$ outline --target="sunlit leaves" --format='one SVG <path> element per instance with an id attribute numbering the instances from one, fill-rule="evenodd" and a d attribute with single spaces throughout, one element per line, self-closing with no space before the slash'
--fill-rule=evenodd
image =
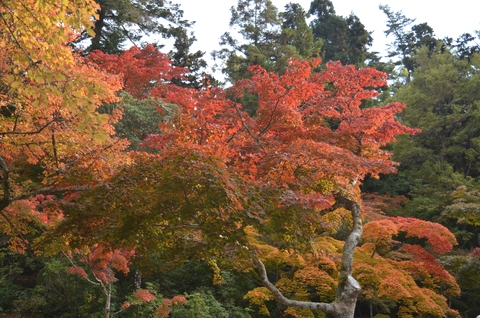
<path id="1" fill-rule="evenodd" d="M 459 186 L 452 194 L 454 200 L 453 204 L 447 206 L 441 216 L 444 218 L 456 219 L 459 224 L 468 224 L 478 226 L 480 226 L 480 194 L 476 191 L 468 191 L 467 186 Z"/>
<path id="2" fill-rule="evenodd" d="M 421 302 L 427 299 L 437 299 L 442 296 L 434 294 L 439 292 L 447 296 L 458 295 L 460 291 L 455 279 L 445 269 L 440 263 L 437 257 L 441 254 L 449 252 L 456 243 L 453 234 L 440 224 L 409 218 L 387 218 L 370 222 L 365 225 L 363 239 L 367 243 L 363 244 L 361 250 L 370 254 L 370 260 L 363 256 L 360 261 L 371 264 L 370 270 L 366 269 L 365 264 L 359 264 L 363 274 L 359 276 L 360 282 L 366 283 L 364 293 L 367 297 L 371 297 L 374 302 L 386 297 L 396 302 L 411 298 L 419 298 L 415 301 Z M 385 278 L 381 278 L 383 274 L 379 276 L 379 271 L 386 266 L 395 266 L 395 273 L 390 269 L 385 271 Z M 402 236 L 404 240 L 412 240 L 418 244 L 406 244 L 401 242 Z M 400 281 L 409 278 L 411 287 Z M 413 289 L 416 293 L 412 293 L 412 288 L 417 288 L 417 284 L 424 287 L 422 290 Z M 419 245 L 424 240 L 426 241 L 425 248 Z M 443 301 L 437 305 L 445 306 Z M 410 307 L 403 307 L 405 312 Z M 386 263 L 384 259 L 390 259 Z M 380 299 L 374 300 L 375 296 Z"/>
<path id="3" fill-rule="evenodd" d="M 180 79 L 188 71 L 184 68 L 174 67 L 167 55 L 157 50 L 153 45 L 150 44 L 143 48 L 133 46 L 120 55 L 112 54 L 106 54 L 98 50 L 94 51 L 89 54 L 88 59 L 96 64 L 108 73 L 121 75 L 123 79 L 123 85 L 126 91 L 134 97 L 138 99 L 144 99 L 148 97 L 164 97 L 168 89 L 168 85 L 174 79 Z"/>
<path id="4" fill-rule="evenodd" d="M 449 308 L 446 296 L 458 295 L 459 289 L 452 277 L 446 280 L 437 273 L 424 271 L 425 276 L 416 275 L 415 269 L 425 269 L 424 264 L 400 259 L 391 259 L 377 255 L 372 257 L 368 245 L 364 244 L 356 253 L 354 273 L 362 286 L 362 297 L 370 304 L 382 309 L 383 313 L 397 313 L 396 317 L 417 317 L 430 314 L 434 317 L 441 317 L 448 315 L 459 317 L 457 312 Z M 434 280 L 438 284 L 430 284 Z"/>
<path id="5" fill-rule="evenodd" d="M 40 231 L 47 227 L 51 227 L 62 214 L 55 202 L 60 194 L 96 183 L 112 174 L 119 162 L 119 152 L 126 147 L 126 143 L 112 137 L 114 130 L 112 125 L 120 118 L 121 112 L 117 111 L 109 115 L 97 113 L 97 109 L 101 104 L 117 101 L 116 92 L 122 87 L 118 76 L 106 74 L 73 52 L 68 44 L 81 33 L 92 26 L 91 18 L 98 8 L 94 1 L 87 0 L 43 1 L 22 0 L 18 1 L 3 1 L 0 5 L 1 38 L 0 43 L 0 144 L 3 180 L 2 185 L 2 217 L 0 226 L 14 228 L 10 232 L 13 240 L 21 239 L 22 233 Z M 28 217 L 19 217 L 16 213 L 17 205 L 12 201 L 31 200 L 33 206 Z M 37 194 L 46 194 L 49 200 L 40 200 Z"/>
<path id="6" fill-rule="evenodd" d="M 117 249 L 113 250 L 98 244 L 96 244 L 89 249 L 77 250 L 64 255 L 76 266 L 74 266 L 66 271 L 72 274 L 75 274 L 83 278 L 90 278 L 94 281 L 99 283 L 101 282 L 105 284 L 114 282 L 118 279 L 115 276 L 115 271 L 122 272 L 126 275 L 129 271 L 130 260 L 135 253 L 133 250 Z M 81 265 L 88 269 L 88 273 L 83 267 L 79 266 Z"/>

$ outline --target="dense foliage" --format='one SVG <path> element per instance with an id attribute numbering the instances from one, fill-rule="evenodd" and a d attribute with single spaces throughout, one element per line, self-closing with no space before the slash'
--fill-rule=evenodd
<path id="1" fill-rule="evenodd" d="M 379 6 L 387 18 L 385 34 L 394 36 L 388 55 L 395 60 L 383 63 L 369 48 L 372 38 L 357 16 L 337 16 L 331 0 L 313 0 L 308 10 L 292 2 L 280 12 L 270 0 L 240 0 L 231 9 L 230 31 L 221 36 L 222 49 L 212 53 L 230 86 L 222 88 L 201 70 L 206 66 L 202 52 L 191 53 L 193 23 L 185 20 L 180 6 L 169 1 L 3 0 L 0 9 L 0 313 L 21 317 L 375 317 L 476 317 L 478 313 L 480 250 L 480 167 L 480 132 L 477 125 L 480 100 L 479 49 L 468 32 L 457 39 L 438 39 L 431 28 L 385 6 Z M 169 54 L 161 53 L 162 43 L 143 44 L 142 35 L 158 35 L 176 40 Z"/>

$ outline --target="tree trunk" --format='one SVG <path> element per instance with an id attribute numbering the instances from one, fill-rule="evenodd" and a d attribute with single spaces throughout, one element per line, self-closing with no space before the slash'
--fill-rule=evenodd
<path id="1" fill-rule="evenodd" d="M 105 306 L 104 318 L 110 318 L 111 306 L 111 299 L 112 287 L 111 283 L 107 283 L 108 288 L 107 286 L 105 289 L 104 288 L 106 297 Z"/>
<path id="2" fill-rule="evenodd" d="M 135 271 L 134 282 L 134 291 L 136 291 L 141 288 L 141 284 L 142 280 L 141 272 L 138 270 Z"/>
<path id="3" fill-rule="evenodd" d="M 337 202 L 343 206 L 350 209 L 353 221 L 353 227 L 352 231 L 345 242 L 342 254 L 339 282 L 336 292 L 335 300 L 331 303 L 325 303 L 301 301 L 292 300 L 287 298 L 269 281 L 265 267 L 263 263 L 255 257 L 253 260 L 258 270 L 260 278 L 264 286 L 271 291 L 278 303 L 289 306 L 316 311 L 322 311 L 331 315 L 336 318 L 354 318 L 355 309 L 358 296 L 361 289 L 360 285 L 357 280 L 351 276 L 352 271 L 354 250 L 358 243 L 362 234 L 363 228 L 361 217 L 361 211 L 358 203 L 345 198 L 340 198 Z"/>
<path id="4" fill-rule="evenodd" d="M 106 11 L 101 9 L 98 14 L 98 20 L 96 20 L 94 26 L 95 36 L 92 40 L 91 47 L 91 51 L 101 48 L 101 44 L 100 44 L 104 25 L 104 21 L 106 16 Z"/>

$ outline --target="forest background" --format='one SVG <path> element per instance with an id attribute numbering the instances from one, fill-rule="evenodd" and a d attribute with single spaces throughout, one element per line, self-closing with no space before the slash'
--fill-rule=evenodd
<path id="1" fill-rule="evenodd" d="M 168 1 L 65 0 L 61 1 L 0 1 L 0 168 L 1 172 L 0 229 L 0 311 L 7 316 L 30 317 L 422 317 L 476 317 L 479 313 L 480 212 L 479 177 L 480 133 L 478 126 L 480 84 L 478 32 L 468 30 L 458 38 L 438 38 L 432 28 L 386 6 L 378 8 L 386 18 L 385 34 L 393 38 L 386 62 L 371 50 L 372 36 L 356 15 L 338 16 L 330 0 L 313 0 L 308 9 L 294 3 L 278 9 L 268 0 L 240 0 L 231 9 L 230 30 L 220 37 L 220 48 L 212 53 L 216 69 L 224 74 L 221 82 L 210 73 L 203 51 L 192 51 L 194 24 L 184 18 L 179 6 Z M 162 53 L 163 40 L 173 44 L 171 51 Z M 145 39 L 163 39 L 149 45 Z"/>

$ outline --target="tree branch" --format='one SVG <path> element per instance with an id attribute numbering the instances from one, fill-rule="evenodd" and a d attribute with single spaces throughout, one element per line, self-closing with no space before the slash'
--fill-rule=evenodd
<path id="1" fill-rule="evenodd" d="M 89 186 L 85 186 L 63 187 L 59 188 L 52 186 L 48 187 L 46 187 L 38 190 L 29 192 L 19 196 L 13 197 L 12 197 L 11 201 L 26 199 L 35 196 L 39 194 L 60 194 L 66 192 L 85 191 L 91 189 L 91 187 Z"/>
<path id="2" fill-rule="evenodd" d="M 16 131 L 0 132 L 0 135 L 4 136 L 7 135 L 29 135 L 38 134 L 42 132 L 42 131 L 53 123 L 59 120 L 56 118 L 46 124 L 42 127 L 35 131 L 31 131 L 23 132 Z"/>
<path id="3" fill-rule="evenodd" d="M 74 267 L 81 267 L 77 265 L 69 255 L 62 251 L 62 253 L 68 260 L 72 265 Z M 95 282 L 90 279 L 91 278 L 85 277 L 86 280 L 90 283 L 94 285 L 100 286 L 100 283 Z"/>
<path id="4" fill-rule="evenodd" d="M 273 122 L 274 115 L 278 106 L 280 97 L 275 104 L 274 108 L 271 113 L 269 121 L 266 126 L 262 129 L 261 130 L 258 136 L 259 137 L 260 137 L 265 133 L 266 133 L 268 129 L 269 129 Z"/>
<path id="5" fill-rule="evenodd" d="M 4 201 L 8 205 L 11 200 L 10 184 L 9 175 L 9 171 L 10 173 L 8 166 L 4 160 L 0 155 L 0 168 L 3 172 L 3 178 L 2 176 L 3 186 L 3 197 L 2 201 Z M 1 209 L 2 211 L 4 207 L 2 205 Z"/>
<path id="6" fill-rule="evenodd" d="M 240 111 L 240 110 L 236 104 L 237 103 L 233 103 L 233 105 L 242 123 L 242 125 L 246 130 L 249 135 L 256 141 L 263 150 L 265 150 L 265 148 L 259 139 L 258 136 L 255 136 L 250 129 L 246 124 L 244 119 Z"/>
<path id="7" fill-rule="evenodd" d="M 326 313 L 335 314 L 338 310 L 336 302 L 331 303 L 327 303 L 311 302 L 292 300 L 287 298 L 278 290 L 274 284 L 269 281 L 265 267 L 263 263 L 257 258 L 252 258 L 258 270 L 259 275 L 263 285 L 272 292 L 278 302 L 283 305 L 316 311 L 322 311 Z"/>
<path id="8" fill-rule="evenodd" d="M 363 229 L 361 215 L 360 205 L 356 202 L 342 196 L 337 200 L 337 204 L 344 206 L 350 209 L 353 221 L 353 227 L 352 231 L 346 240 L 343 250 L 340 272 L 339 283 L 337 287 L 335 300 L 331 303 L 311 302 L 291 300 L 287 298 L 278 290 L 274 284 L 269 281 L 264 264 L 257 258 L 253 258 L 263 285 L 273 294 L 278 303 L 283 305 L 316 311 L 322 311 L 337 317 L 344 317 L 353 318 L 357 299 L 361 289 L 360 285 L 357 280 L 351 276 L 352 270 L 354 250 L 360 239 Z"/>
<path id="9" fill-rule="evenodd" d="M 27 58 L 31 63 L 31 64 L 35 65 L 36 63 L 28 53 L 21 45 L 17 39 L 13 31 L 8 27 L 8 23 L 4 16 L 2 12 L 0 12 L 0 16 L 4 23 L 8 32 L 19 49 L 24 53 Z M 8 8 L 8 10 L 12 11 L 9 7 L 4 4 L 2 0 L 2 4 L 6 7 Z"/>
<path id="10" fill-rule="evenodd" d="M 187 224 L 175 226 L 167 226 L 159 224 L 151 224 L 154 226 L 161 227 L 165 229 L 199 229 L 201 228 L 199 224 Z"/>

